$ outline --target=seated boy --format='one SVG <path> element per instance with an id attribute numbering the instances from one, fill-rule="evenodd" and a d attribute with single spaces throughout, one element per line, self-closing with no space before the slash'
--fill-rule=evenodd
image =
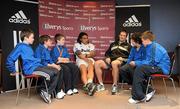
<path id="1" fill-rule="evenodd" d="M 80 74 L 78 66 L 74 63 L 70 61 L 70 55 L 68 51 L 68 49 L 65 45 L 66 39 L 65 41 L 65 36 L 62 34 L 57 33 L 54 38 L 56 43 L 56 46 L 52 49 L 51 54 L 51 55 L 53 62 L 59 65 L 61 65 L 62 68 L 65 73 L 63 74 L 64 84 L 65 91 L 67 95 L 71 95 L 76 94 L 78 93 L 78 89 L 77 88 L 79 80 L 79 72 Z"/>
<path id="2" fill-rule="evenodd" d="M 51 95 L 55 89 L 57 85 L 58 77 L 58 72 L 57 72 L 53 70 L 52 71 L 50 67 L 46 67 L 41 64 L 41 60 L 37 58 L 34 57 L 34 53 L 32 48 L 31 48 L 30 44 L 33 44 L 34 40 L 34 32 L 30 29 L 23 29 L 21 32 L 20 36 L 22 41 L 22 43 L 17 44 L 15 48 L 13 50 L 9 55 L 7 58 L 7 60 L 6 65 L 8 69 L 11 73 L 12 76 L 16 75 L 17 71 L 15 69 L 15 62 L 19 57 L 22 59 L 23 69 L 25 75 L 30 75 L 34 74 L 39 75 L 43 75 L 50 78 L 46 78 L 46 79 L 48 83 L 48 90 L 40 89 L 40 95 L 46 103 L 51 103 Z M 61 69 L 60 67 L 60 66 L 56 68 L 58 69 L 57 71 Z"/>
<path id="3" fill-rule="evenodd" d="M 57 67 L 58 69 L 60 65 L 57 65 L 54 63 L 53 62 L 50 55 L 50 47 L 52 47 L 52 41 L 50 37 L 51 36 L 45 35 L 43 35 L 39 37 L 39 43 L 40 43 L 36 49 L 35 52 L 35 56 L 36 58 L 40 58 L 41 59 L 41 63 L 44 67 L 45 66 L 51 67 L 51 69 L 57 71 L 58 73 Z M 64 69 L 60 70 L 59 78 L 56 89 L 56 98 L 59 99 L 63 99 L 65 95 L 66 94 L 62 91 L 64 90 L 61 90 L 63 83 L 63 75 L 64 75 L 62 71 L 65 71 L 63 70 Z"/>
<path id="4" fill-rule="evenodd" d="M 123 81 L 124 82 L 128 83 L 128 85 L 132 85 L 134 71 L 136 67 L 133 63 L 137 61 L 141 62 L 145 57 L 145 49 L 143 45 L 142 46 L 142 41 L 140 37 L 141 37 L 141 33 L 134 33 L 131 37 L 131 46 L 132 46 L 129 57 L 128 58 L 127 63 L 120 68 L 120 74 Z"/>
<path id="5" fill-rule="evenodd" d="M 151 88 L 149 88 L 149 91 L 147 95 L 146 96 L 147 80 L 151 74 L 162 73 L 168 75 L 170 70 L 170 59 L 167 52 L 164 47 L 154 41 L 155 36 L 152 32 L 148 31 L 146 31 L 141 35 L 142 42 L 146 49 L 146 52 L 145 59 L 141 61 L 136 61 L 132 63 L 137 66 L 134 72 L 132 87 L 132 93 L 131 91 L 132 97 L 127 101 L 130 103 L 137 103 L 145 101 L 149 101 L 153 96 L 155 94 L 155 90 Z"/>

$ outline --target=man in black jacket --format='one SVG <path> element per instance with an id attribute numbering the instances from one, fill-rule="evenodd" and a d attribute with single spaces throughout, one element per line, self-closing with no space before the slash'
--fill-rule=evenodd
<path id="1" fill-rule="evenodd" d="M 105 90 L 105 88 L 103 84 L 102 75 L 102 70 L 104 69 L 108 69 L 112 68 L 113 85 L 112 86 L 112 95 L 115 95 L 117 93 L 118 89 L 117 84 L 119 77 L 119 66 L 123 64 L 127 59 L 129 55 L 131 46 L 130 46 L 129 42 L 128 44 L 126 40 L 127 38 L 127 32 L 124 30 L 120 32 L 119 37 L 115 39 L 115 42 L 111 43 L 109 48 L 108 49 L 105 54 L 105 59 L 103 60 L 99 60 L 95 62 L 95 70 L 99 83 L 97 87 L 97 91 L 101 91 Z"/>

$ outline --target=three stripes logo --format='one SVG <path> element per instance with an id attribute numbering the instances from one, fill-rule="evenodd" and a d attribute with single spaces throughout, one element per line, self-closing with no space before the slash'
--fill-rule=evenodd
<path id="1" fill-rule="evenodd" d="M 15 23 L 26 24 L 30 24 L 31 23 L 29 18 L 28 20 L 27 18 L 22 10 L 21 10 L 19 11 L 14 15 L 10 17 L 12 18 L 9 18 L 9 22 L 11 23 Z"/>
<path id="2" fill-rule="evenodd" d="M 138 20 L 135 15 L 132 15 L 129 19 L 124 22 L 126 23 L 123 23 L 123 27 L 141 27 L 142 25 L 142 23 L 138 21 Z"/>

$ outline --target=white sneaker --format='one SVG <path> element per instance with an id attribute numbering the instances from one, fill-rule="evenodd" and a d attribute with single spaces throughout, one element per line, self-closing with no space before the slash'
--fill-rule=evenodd
<path id="1" fill-rule="evenodd" d="M 73 95 L 73 91 L 70 89 L 65 93 L 68 95 Z"/>
<path id="2" fill-rule="evenodd" d="M 80 92 L 75 88 L 71 91 L 73 91 L 73 94 L 76 94 Z"/>
<path id="3" fill-rule="evenodd" d="M 112 85 L 112 90 L 111 91 L 112 95 L 116 95 L 118 92 L 118 86 L 116 85 Z"/>
<path id="4" fill-rule="evenodd" d="M 98 84 L 97 86 L 97 90 L 96 91 L 98 92 L 106 90 L 105 89 L 104 85 Z"/>
<path id="5" fill-rule="evenodd" d="M 136 104 L 140 102 L 144 102 L 146 99 L 146 97 L 141 100 L 135 100 L 132 98 L 131 98 L 127 101 L 132 104 Z"/>
<path id="6" fill-rule="evenodd" d="M 61 91 L 57 93 L 56 98 L 59 99 L 63 99 L 66 94 L 61 90 Z"/>
<path id="7" fill-rule="evenodd" d="M 131 98 L 127 101 L 132 104 L 136 104 L 140 102 L 139 100 L 135 100 L 132 98 Z"/>
<path id="8" fill-rule="evenodd" d="M 154 95 L 155 94 L 155 90 L 153 90 L 153 91 L 147 94 L 146 96 L 146 100 L 147 102 L 151 100 L 151 99 Z"/>

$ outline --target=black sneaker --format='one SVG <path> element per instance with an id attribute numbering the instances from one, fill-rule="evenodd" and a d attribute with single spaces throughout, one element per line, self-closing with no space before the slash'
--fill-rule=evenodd
<path id="1" fill-rule="evenodd" d="M 83 86 L 83 91 L 86 93 L 88 93 L 88 89 L 87 84 Z"/>
<path id="2" fill-rule="evenodd" d="M 94 83 L 88 83 L 87 86 L 88 90 L 88 94 L 89 96 L 93 96 L 96 91 L 97 87 Z"/>
<path id="3" fill-rule="evenodd" d="M 46 92 L 43 90 L 41 90 L 40 95 L 43 100 L 47 103 L 49 103 L 47 104 L 51 103 L 51 95 L 50 95 Z"/>

